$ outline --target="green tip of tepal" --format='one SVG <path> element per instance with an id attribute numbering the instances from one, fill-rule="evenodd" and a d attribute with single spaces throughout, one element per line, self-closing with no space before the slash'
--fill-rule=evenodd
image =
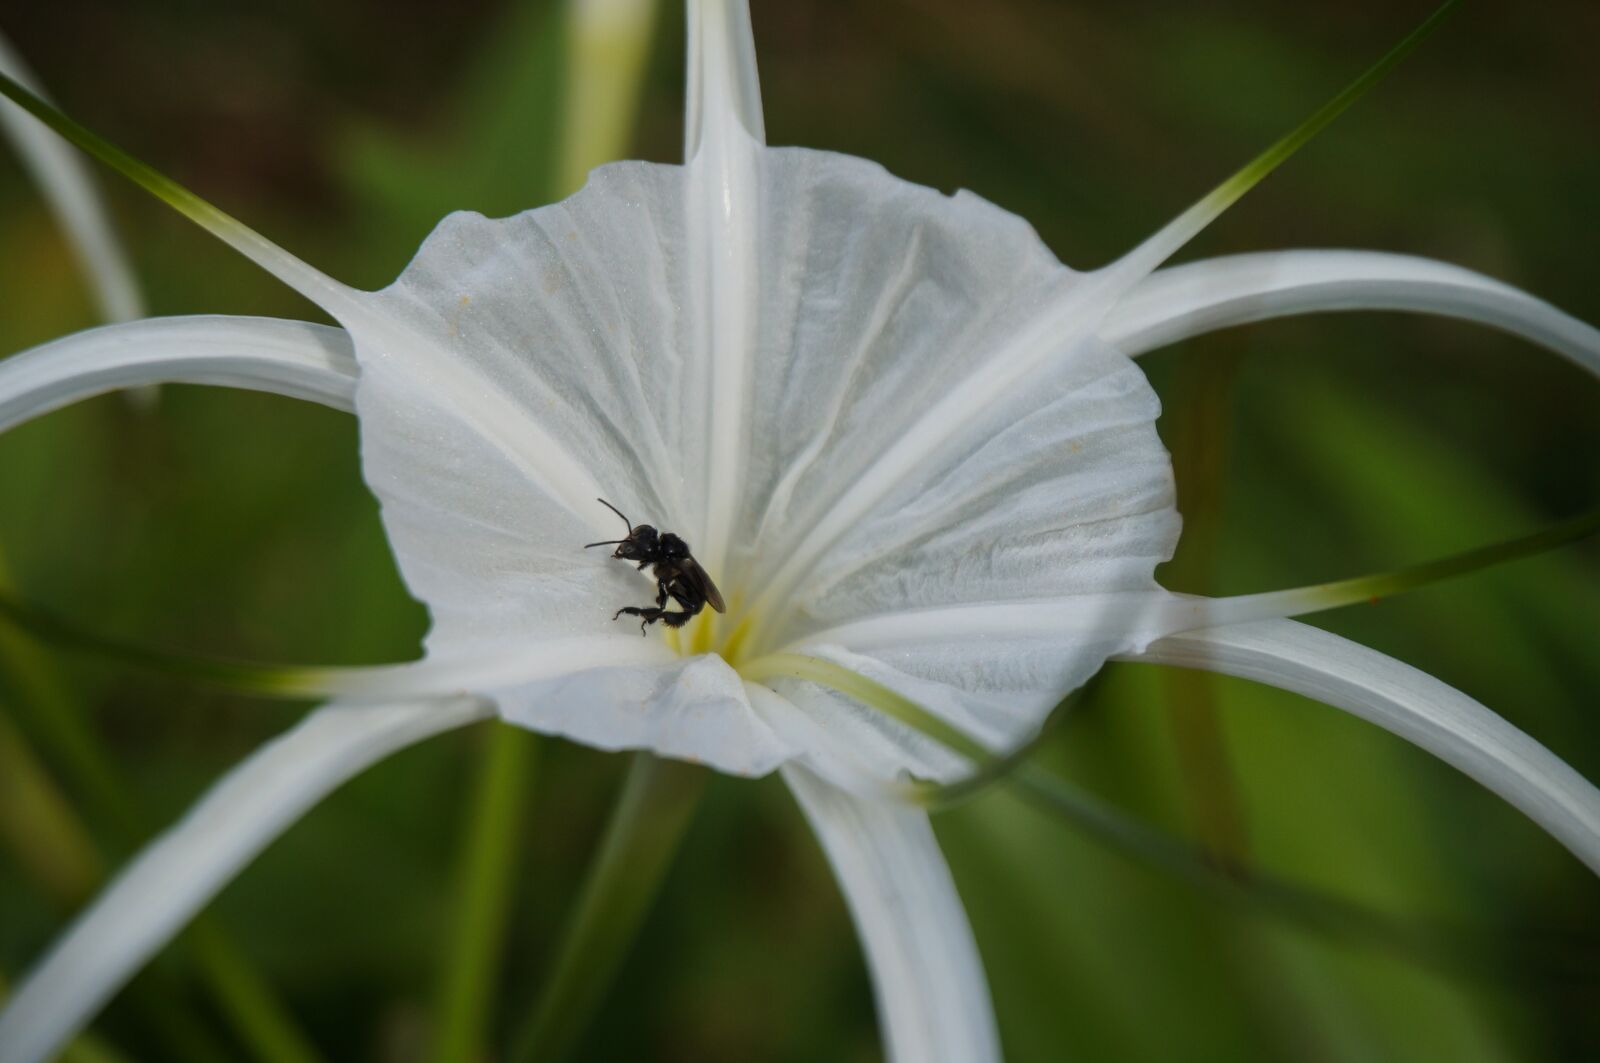
<path id="1" fill-rule="evenodd" d="M 0 94 L 30 114 L 72 144 L 105 164 L 198 223 L 214 231 L 219 224 L 242 225 L 180 185 L 88 129 L 27 89 L 4 73 L 0 73 Z"/>
<path id="2" fill-rule="evenodd" d="M 1110 267 L 1133 282 L 1152 271 L 1326 127 L 1381 80 L 1440 24 L 1460 0 L 1448 0 L 1379 60 L 1287 134 L 1283 136 L 1146 241 Z"/>
<path id="3" fill-rule="evenodd" d="M 0 72 L 0 95 L 33 116 L 73 145 L 97 159 L 170 206 L 335 316 L 342 310 L 348 310 L 350 290 L 310 266 L 170 178 L 85 127 L 8 76 Z"/>

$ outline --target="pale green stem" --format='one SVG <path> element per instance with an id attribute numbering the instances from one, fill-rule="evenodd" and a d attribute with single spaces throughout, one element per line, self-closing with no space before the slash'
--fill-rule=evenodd
<path id="1" fill-rule="evenodd" d="M 489 1059 L 489 1029 L 496 993 L 496 977 L 503 949 L 518 848 L 516 843 L 523 830 L 525 798 L 534 769 L 538 743 L 533 733 L 516 727 L 496 726 L 486 734 L 474 792 L 465 817 L 466 839 L 459 862 L 456 898 L 438 990 L 436 1026 L 428 1058 L 443 1063 Z"/>
<path id="2" fill-rule="evenodd" d="M 536 1012 L 514 1043 L 510 1059 L 517 1063 L 558 1063 L 572 1051 L 603 999 L 656 894 L 690 822 L 708 774 L 705 768 L 637 753 L 563 938 Z"/>

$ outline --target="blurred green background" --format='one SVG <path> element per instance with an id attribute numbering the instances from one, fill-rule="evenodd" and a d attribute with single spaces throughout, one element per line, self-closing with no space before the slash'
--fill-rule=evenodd
<path id="1" fill-rule="evenodd" d="M 1009 1059 L 1539 1060 L 1600 1056 L 1600 885 L 1520 814 L 1426 755 L 1336 711 L 1254 686 L 1116 665 L 1041 754 L 1049 766 L 1235 867 L 1258 867 L 1369 905 L 1466 953 L 1456 960 L 1313 926 L 1152 871 L 1000 791 L 936 820 L 984 953 Z M 770 140 L 862 154 L 921 184 L 969 188 L 1029 219 L 1066 263 L 1087 268 L 1126 249 L 1318 105 L 1424 17 L 1428 4 L 1107 3 L 755 1 L 753 8 Z M 392 279 L 439 216 L 457 207 L 507 214 L 550 198 L 563 54 L 562 5 L 542 2 L 201 4 L 186 0 L 3 2 L 0 23 L 67 111 L 338 278 L 375 287 Z M 1239 594 L 1403 565 L 1506 537 L 1580 511 L 1597 499 L 1600 387 L 1552 355 L 1475 327 L 1391 314 L 1306 318 L 1219 334 L 1147 357 L 1178 471 L 1186 538 L 1162 582 L 1176 590 Z M 0 548 L 18 593 L 101 632 L 166 647 L 270 661 L 371 662 L 412 656 L 426 618 L 396 579 L 346 416 L 275 397 L 172 386 L 152 412 L 115 395 L 80 404 L 0 437 Z M 1600 5 L 1551 0 L 1538 5 L 1467 4 L 1389 80 L 1201 238 L 1182 257 L 1293 246 L 1371 247 L 1436 256 L 1490 273 L 1600 322 L 1594 251 L 1600 224 Z M 716 778 L 580 1059 L 877 1059 L 870 989 L 831 875 L 780 784 Z M 219 898 L 216 920 L 329 1060 L 423 1059 L 471 793 L 492 728 L 483 726 L 402 753 L 323 803 Z M 48 942 L 95 876 L 175 817 L 221 772 L 303 712 L 36 650 L 0 631 L 0 741 L 31 751 L 96 848 L 75 849 L 41 813 L 38 837 L 0 850 L 0 971 L 13 979 Z M 1393 654 L 1473 694 L 1600 780 L 1597 553 L 1587 545 L 1314 622 Z M 528 740 L 534 766 L 516 833 L 493 1030 L 502 1047 L 532 1007 L 627 760 L 559 742 Z M 162 206 L 101 171 L 155 313 L 318 313 Z M 0 162 L 0 349 L 16 350 L 95 323 L 69 254 L 19 167 Z M 105 1041 L 132 1059 L 249 1057 L 196 974 L 199 947 L 173 948 L 96 1026 Z M 682 10 L 662 4 L 643 86 L 633 155 L 677 161 L 682 101 Z"/>

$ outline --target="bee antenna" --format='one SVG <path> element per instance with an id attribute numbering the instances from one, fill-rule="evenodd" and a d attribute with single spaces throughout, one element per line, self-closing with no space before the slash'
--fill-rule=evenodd
<path id="1" fill-rule="evenodd" d="M 590 548 L 595 546 L 620 544 L 628 540 L 612 540 L 585 544 L 585 549 Z"/>
<path id="2" fill-rule="evenodd" d="M 617 508 L 602 498 L 596 500 L 610 509 L 620 517 L 628 527 L 631 535 L 633 525 L 630 520 Z"/>

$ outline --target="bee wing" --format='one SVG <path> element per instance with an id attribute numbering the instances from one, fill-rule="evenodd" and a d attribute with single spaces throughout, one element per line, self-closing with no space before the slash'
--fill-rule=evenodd
<path id="1" fill-rule="evenodd" d="M 691 557 L 680 563 L 680 571 L 684 580 L 695 585 L 701 592 L 710 606 L 718 613 L 726 613 L 725 604 L 720 592 L 704 569 Z"/>

